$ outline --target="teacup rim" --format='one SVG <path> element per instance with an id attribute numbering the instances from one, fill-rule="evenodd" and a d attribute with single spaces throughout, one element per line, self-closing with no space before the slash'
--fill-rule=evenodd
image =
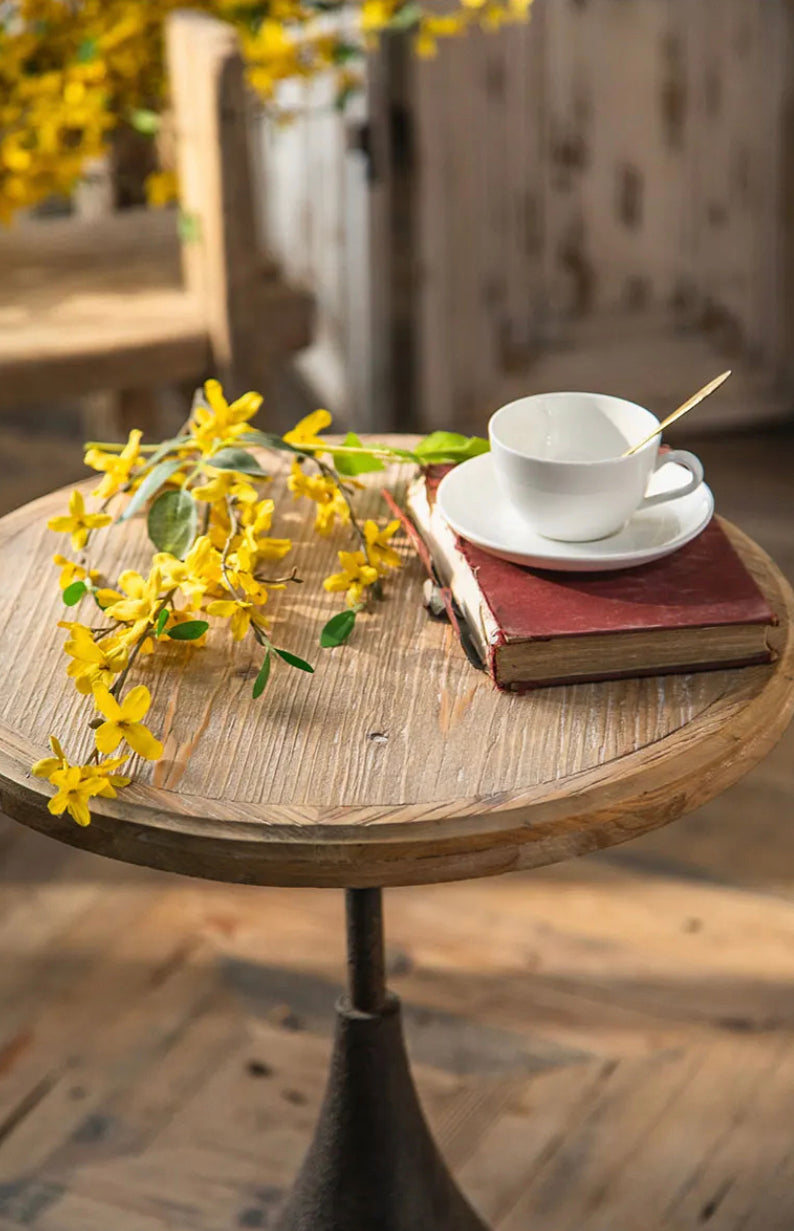
<path id="1" fill-rule="evenodd" d="M 494 426 L 495 420 L 503 413 L 522 403 L 551 398 L 562 398 L 574 396 L 583 396 L 603 399 L 607 401 L 618 402 L 643 412 L 659 427 L 662 422 L 649 410 L 640 404 L 616 395 L 583 390 L 564 390 L 525 395 L 515 399 L 498 408 L 491 416 L 488 423 L 489 440 L 493 447 L 494 439 L 499 448 L 515 457 L 545 466 L 564 467 L 602 467 L 640 457 L 648 451 L 659 447 L 660 441 L 658 436 L 653 437 L 630 457 L 621 455 L 609 458 L 586 460 L 545 459 L 539 455 L 516 449 L 496 437 Z"/>

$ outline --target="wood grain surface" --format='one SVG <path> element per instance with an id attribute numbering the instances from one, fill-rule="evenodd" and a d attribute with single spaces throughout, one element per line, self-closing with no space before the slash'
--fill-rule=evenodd
<path id="1" fill-rule="evenodd" d="M 421 605 L 422 570 L 406 549 L 403 573 L 388 585 L 386 600 L 358 626 L 349 646 L 321 652 L 317 631 L 339 605 L 321 590 L 320 579 L 334 569 L 336 549 L 349 545 L 344 535 L 322 542 L 310 533 L 312 510 L 304 501 L 278 500 L 282 479 L 275 476 L 272 491 L 282 508 L 274 529 L 295 539 L 294 561 L 306 583 L 271 597 L 274 641 L 316 663 L 313 678 L 279 665 L 259 702 L 250 696 L 260 657 L 252 642 L 231 647 L 221 629 L 212 634 L 206 649 L 175 645 L 142 662 L 134 677 L 152 690 L 151 726 L 166 742 L 166 757 L 154 767 L 135 765 L 136 782 L 115 800 L 93 800 L 94 821 L 87 831 L 45 810 L 51 787 L 30 776 L 29 764 L 44 753 L 49 732 L 57 732 L 73 760 L 90 752 L 89 705 L 67 681 L 59 620 L 64 617 L 51 555 L 65 546 L 44 524 L 67 500 L 63 491 L 41 499 L 0 520 L 0 567 L 4 581 L 0 609 L 0 806 L 17 819 L 63 841 L 120 859 L 198 876 L 249 883 L 329 886 L 420 883 L 480 876 L 537 866 L 622 842 L 674 819 L 718 794 L 763 758 L 787 725 L 794 702 L 790 589 L 766 555 L 732 526 L 730 534 L 780 615 L 774 666 L 542 690 L 521 697 L 496 694 L 488 677 L 472 670 L 447 625 L 431 621 Z M 108 577 L 148 559 L 143 523 L 139 520 L 97 539 L 97 560 Z M 384 480 L 399 492 L 412 470 L 403 466 L 370 481 L 361 506 L 377 516 L 384 510 L 377 491 Z"/>

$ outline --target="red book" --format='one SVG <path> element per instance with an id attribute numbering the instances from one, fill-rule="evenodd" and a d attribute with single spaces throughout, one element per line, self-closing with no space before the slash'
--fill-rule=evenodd
<path id="1" fill-rule="evenodd" d="M 434 502 L 435 490 L 447 468 L 435 467 L 411 487 L 407 507 L 429 548 L 441 580 L 449 586 L 467 622 L 470 633 L 498 687 L 516 690 L 551 684 L 681 672 L 771 661 L 768 633 L 777 619 L 716 518 L 697 539 L 663 560 L 617 572 L 575 574 L 528 569 L 496 558 L 458 537 L 445 522 Z"/>

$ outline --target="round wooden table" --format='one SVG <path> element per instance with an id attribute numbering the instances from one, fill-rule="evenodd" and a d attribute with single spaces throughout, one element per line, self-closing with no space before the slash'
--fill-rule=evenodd
<path id="1" fill-rule="evenodd" d="M 176 643 L 140 663 L 135 682 L 147 682 L 155 699 L 148 721 L 166 744 L 163 761 L 138 768 L 136 782 L 113 800 L 94 798 L 89 829 L 46 811 L 52 788 L 30 775 L 30 763 L 46 754 L 48 733 L 57 733 L 73 761 L 92 750 L 87 706 L 66 678 L 60 595 L 51 556 L 61 545 L 44 523 L 66 504 L 66 493 L 54 493 L 0 520 L 0 805 L 10 816 L 59 840 L 121 860 L 190 875 L 263 885 L 334 886 L 347 890 L 349 987 L 337 1007 L 337 1034 L 329 1083 L 316 1135 L 278 1226 L 281 1231 L 483 1231 L 483 1224 L 456 1188 L 428 1133 L 414 1090 L 402 1040 L 398 1001 L 385 987 L 381 888 L 483 876 L 539 866 L 619 843 L 670 821 L 719 794 L 755 765 L 781 736 L 794 706 L 793 595 L 768 556 L 735 528 L 727 530 L 779 615 L 773 665 L 640 680 L 550 688 L 519 696 L 500 694 L 468 663 L 449 626 L 430 619 L 421 604 L 422 568 L 406 550 L 405 567 L 373 615 L 360 621 L 348 646 L 319 651 L 316 630 L 335 608 L 318 583 L 333 567 L 339 542 L 319 541 L 308 533 L 312 510 L 289 500 L 275 529 L 296 539 L 295 560 L 307 582 L 273 601 L 276 642 L 316 663 L 314 677 L 278 666 L 261 700 L 250 695 L 262 652 L 215 634 L 204 649 Z M 100 564 L 109 578 L 148 559 L 143 526 L 135 521 L 104 536 Z M 384 480 L 398 490 L 411 472 L 405 466 L 373 481 L 362 495 L 364 509 L 382 514 L 378 491 Z"/>

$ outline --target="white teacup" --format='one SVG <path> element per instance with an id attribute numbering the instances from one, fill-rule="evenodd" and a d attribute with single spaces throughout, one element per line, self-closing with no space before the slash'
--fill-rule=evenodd
<path id="1" fill-rule="evenodd" d="M 503 407 L 493 415 L 488 426 L 494 464 L 501 487 L 514 508 L 542 536 L 571 543 L 599 540 L 619 531 L 638 509 L 661 504 L 693 491 L 704 481 L 701 462 L 690 452 L 674 450 L 660 454 L 658 435 L 634 455 L 621 456 L 659 426 L 659 420 L 643 407 L 616 397 L 586 393 L 553 393 L 522 398 Z M 691 480 L 670 492 L 646 496 L 651 474 L 671 461 L 690 470 Z"/>

